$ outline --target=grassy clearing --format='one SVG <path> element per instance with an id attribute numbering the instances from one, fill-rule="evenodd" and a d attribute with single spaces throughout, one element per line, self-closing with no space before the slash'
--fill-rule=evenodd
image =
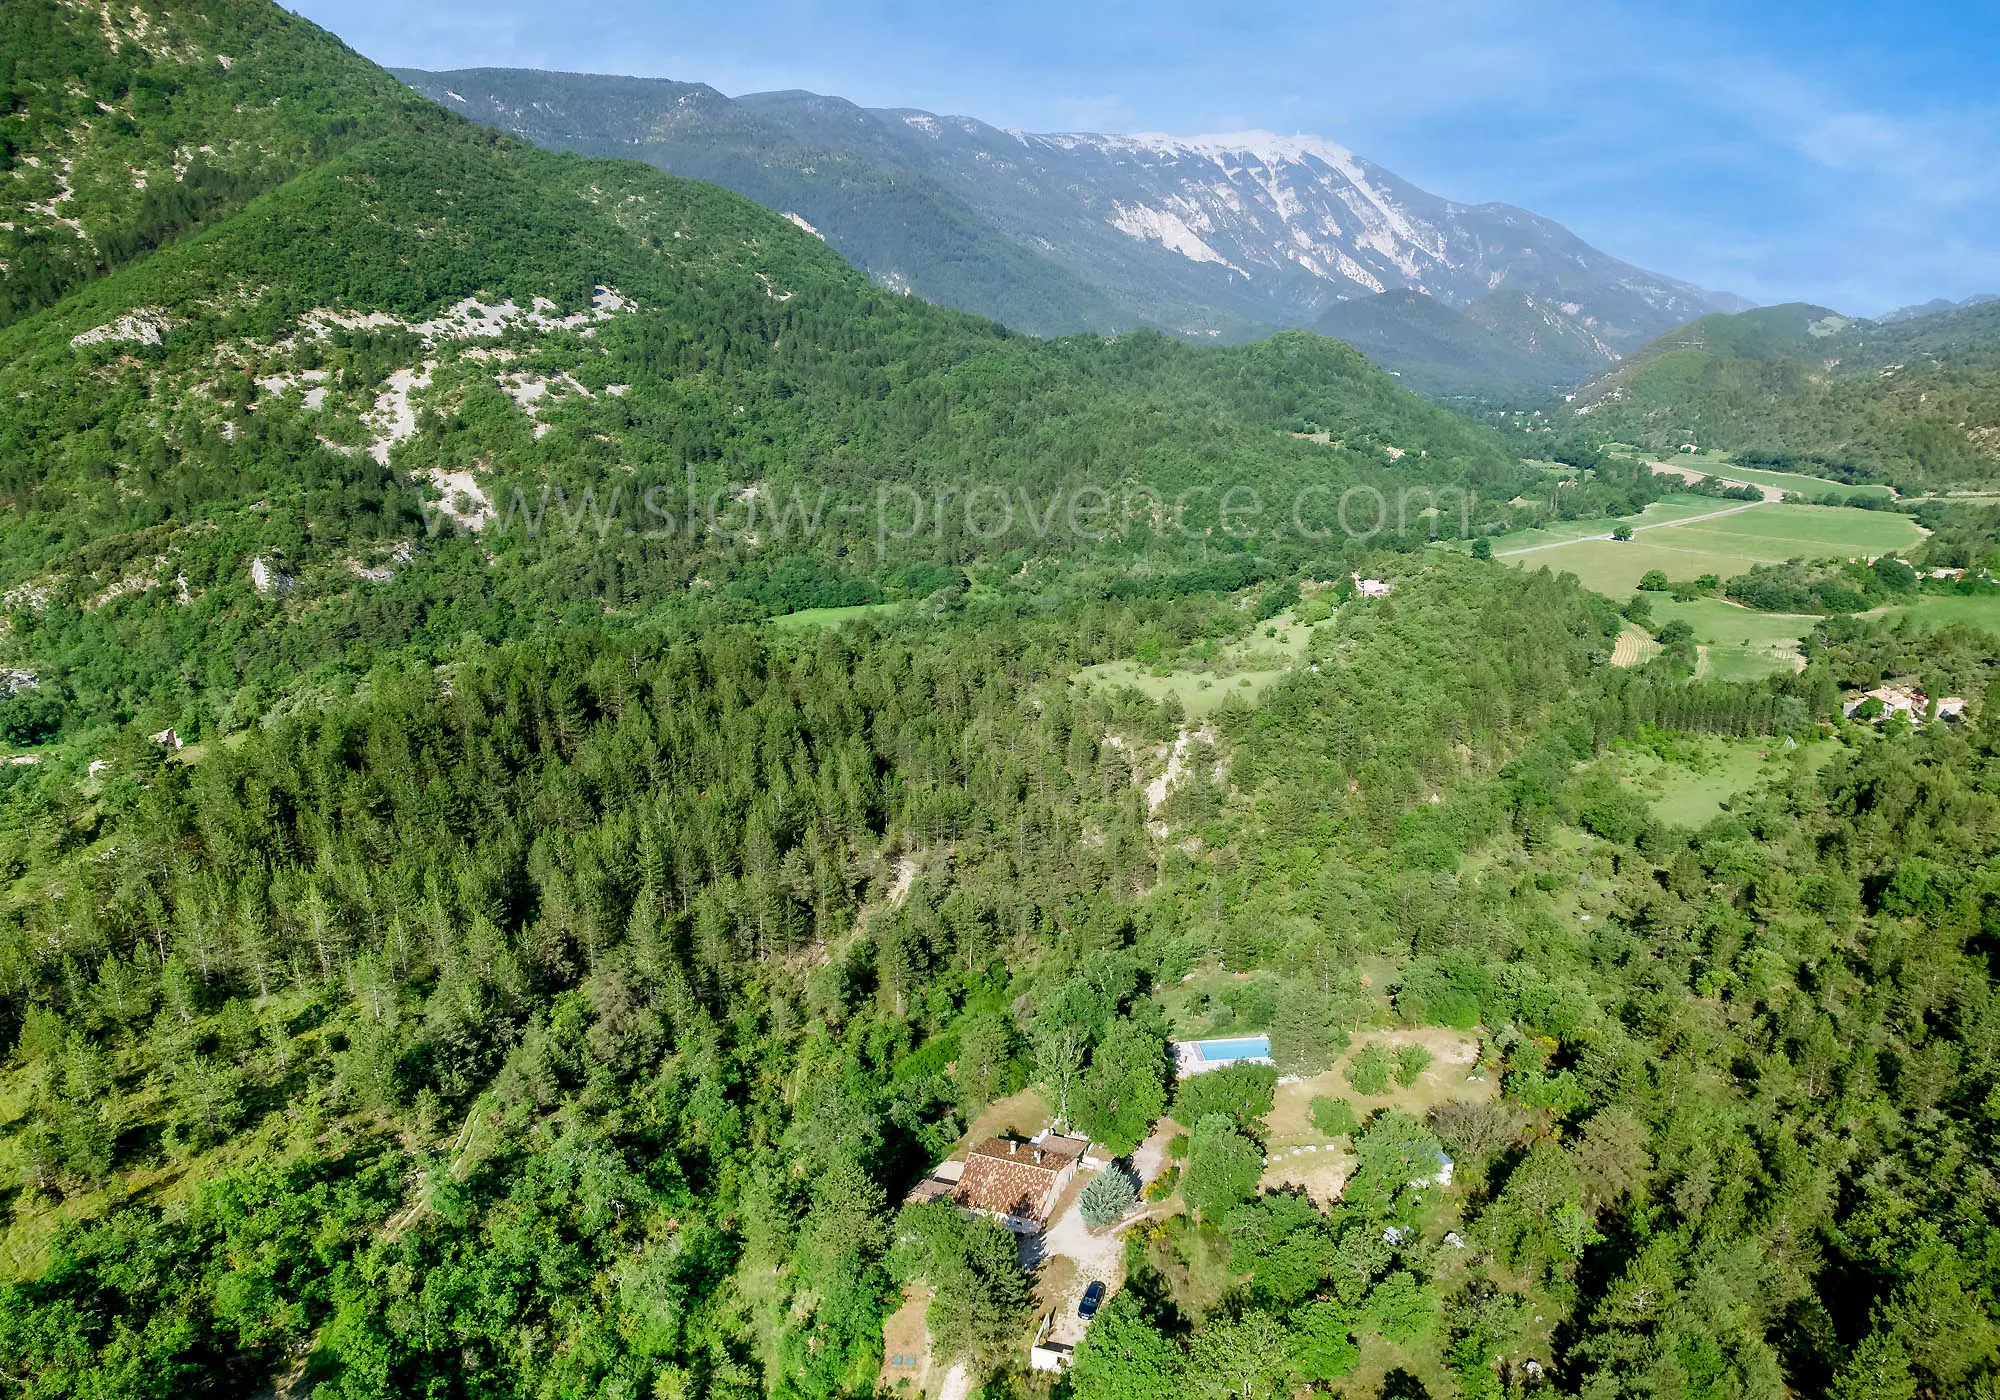
<path id="1" fill-rule="evenodd" d="M 1518 566 L 1574 573 L 1585 586 L 1618 598 L 1630 593 L 1647 570 L 1658 569 L 1677 581 L 1711 573 L 1725 579 L 1742 574 L 1755 564 L 1782 562 L 1793 557 L 1872 556 L 1905 550 L 1922 539 L 1922 532 L 1906 515 L 1846 508 L 1760 504 L 1714 516 L 1713 511 L 1730 509 L 1704 500 L 1712 517 L 1647 529 L 1628 542 L 1589 538 L 1550 543 L 1541 531 L 1528 531 L 1494 540 L 1494 552 Z"/>
<path id="2" fill-rule="evenodd" d="M 1004 1135 L 1014 1135 L 1025 1139 L 1050 1124 L 1053 1114 L 1051 1107 L 1037 1090 L 1028 1089 L 992 1103 L 976 1117 L 963 1142 L 967 1148 L 989 1137 Z"/>
<path id="3" fill-rule="evenodd" d="M 1782 740 L 1706 738 L 1683 739 L 1684 757 L 1671 761 L 1648 749 L 1623 744 L 1607 761 L 1622 783 L 1633 784 L 1662 822 L 1689 830 L 1699 829 L 1724 811 L 1740 796 L 1784 774 L 1793 763 L 1803 762 L 1816 769 L 1841 747 L 1837 740 L 1821 740 L 1788 749 Z"/>
<path id="4" fill-rule="evenodd" d="M 907 1285 L 903 1291 L 903 1304 L 885 1319 L 882 1364 L 878 1379 L 878 1390 L 903 1395 L 919 1395 L 926 1391 L 930 1377 L 930 1345 L 925 1315 L 931 1296 L 928 1289 Z"/>
<path id="5" fill-rule="evenodd" d="M 1273 1109 L 1266 1117 L 1268 1162 L 1260 1183 L 1265 1190 L 1299 1188 L 1324 1207 L 1337 1199 L 1355 1163 L 1349 1138 L 1323 1135 L 1312 1121 L 1311 1102 L 1317 1095 L 1346 1100 L 1361 1120 L 1382 1109 L 1399 1109 L 1420 1118 L 1445 1101 L 1496 1098 L 1499 1086 L 1495 1077 L 1469 1078 L 1478 1062 L 1479 1038 L 1476 1034 L 1435 1027 L 1361 1033 L 1328 1071 L 1277 1088 Z M 1341 1071 L 1365 1047 L 1376 1044 L 1391 1052 L 1413 1043 L 1431 1052 L 1431 1062 L 1408 1087 L 1392 1079 L 1386 1094 L 1370 1096 L 1357 1093 Z"/>
<path id="6" fill-rule="evenodd" d="M 1545 526 L 1515 532 L 1493 538 L 1492 543 L 1496 554 L 1589 539 L 1607 534 L 1620 524 L 1639 525 L 1663 525 L 1725 509 L 1736 503 L 1676 492 L 1651 503 L 1639 515 L 1626 517 L 1600 517 L 1591 519 L 1556 521 Z"/>
<path id="7" fill-rule="evenodd" d="M 768 625 L 774 628 L 791 629 L 805 629 L 835 627 L 862 619 L 892 620 L 903 611 L 905 603 L 875 603 L 849 606 L 807 609 L 769 619 Z"/>
<path id="8" fill-rule="evenodd" d="M 1473 1098 L 1485 1099 L 1497 1096 L 1498 1084 L 1495 1078 L 1470 1079 L 1478 1060 L 1480 1035 L 1444 1027 L 1422 1027 L 1402 1030 L 1362 1031 L 1326 1072 L 1278 1087 L 1273 1108 L 1266 1117 L 1271 1155 L 1309 1145 L 1323 1147 L 1342 1141 L 1320 1133 L 1312 1124 L 1310 1104 L 1315 1095 L 1347 1099 L 1361 1119 L 1380 1109 L 1399 1109 L 1420 1117 L 1445 1101 Z M 1391 1081 L 1387 1093 L 1370 1097 L 1357 1093 L 1342 1072 L 1366 1046 L 1380 1046 L 1391 1053 L 1412 1043 L 1430 1051 L 1431 1062 L 1410 1086 Z"/>
<path id="9" fill-rule="evenodd" d="M 1183 981 L 1161 989 L 1155 994 L 1165 1009 L 1169 1030 L 1178 1039 L 1259 1033 L 1268 1030 L 1280 978 L 1271 972 L 1235 973 L 1211 967 L 1194 970 Z M 1227 1005 L 1237 1014 L 1216 1016 L 1217 1005 Z M 1199 1003 L 1207 1006 L 1203 1013 L 1194 1009 Z"/>
<path id="10" fill-rule="evenodd" d="M 1312 628 L 1298 622 L 1296 610 L 1288 610 L 1254 628 L 1250 634 L 1221 647 L 1212 659 L 1151 666 L 1133 659 L 1102 663 L 1081 669 L 1074 683 L 1084 689 L 1100 686 L 1136 688 L 1156 702 L 1174 694 L 1189 719 L 1203 719 L 1233 696 L 1252 705 L 1305 654 Z"/>

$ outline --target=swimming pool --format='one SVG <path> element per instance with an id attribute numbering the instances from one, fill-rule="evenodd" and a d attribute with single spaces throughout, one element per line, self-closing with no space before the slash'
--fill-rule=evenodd
<path id="1" fill-rule="evenodd" d="M 1222 1062 L 1256 1058 L 1268 1058 L 1271 1054 L 1268 1036 L 1256 1036 L 1229 1039 L 1211 1040 L 1196 1042 L 1196 1048 L 1201 1059 L 1208 1062 Z"/>

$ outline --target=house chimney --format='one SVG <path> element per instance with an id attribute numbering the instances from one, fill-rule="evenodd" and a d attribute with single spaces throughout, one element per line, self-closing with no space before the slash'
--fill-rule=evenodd
<path id="1" fill-rule="evenodd" d="M 1034 1150 L 1034 1160 L 1038 1165 L 1043 1161 L 1043 1151 L 1039 1147 Z"/>
<path id="2" fill-rule="evenodd" d="M 1009 1152 L 1010 1156 L 1016 1155 L 1018 1146 L 1017 1142 L 1010 1140 L 1008 1144 Z"/>

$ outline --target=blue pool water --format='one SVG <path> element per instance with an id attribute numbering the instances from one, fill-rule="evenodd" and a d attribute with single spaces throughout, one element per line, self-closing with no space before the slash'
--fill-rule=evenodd
<path id="1" fill-rule="evenodd" d="M 1196 1044 L 1203 1061 L 1217 1062 L 1270 1056 L 1269 1037 L 1263 1036 L 1201 1041 Z"/>

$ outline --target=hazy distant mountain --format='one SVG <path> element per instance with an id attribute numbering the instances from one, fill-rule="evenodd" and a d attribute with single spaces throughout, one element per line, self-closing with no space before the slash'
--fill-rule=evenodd
<path id="1" fill-rule="evenodd" d="M 1465 309 L 1500 292 L 1519 295 L 1494 310 L 1491 321 L 1519 321 L 1526 304 L 1545 329 L 1515 347 L 1532 358 L 1543 340 L 1563 348 L 1533 381 L 1574 382 L 1573 348 L 1590 343 L 1610 356 L 1704 313 L 1750 304 L 1634 267 L 1587 245 L 1556 223 L 1508 205 L 1462 205 L 1425 192 L 1329 141 L 1256 132 L 1185 139 L 1081 133 L 1037 135 L 919 111 L 865 109 L 839 98 L 793 91 L 729 98 L 707 86 L 656 80 L 506 70 L 402 71 L 398 76 L 448 108 L 551 147 L 639 157 L 673 171 L 712 180 L 803 220 L 879 282 L 1039 332 L 1149 324 L 1192 337 L 1237 339 L 1277 325 L 1313 326 L 1342 302 L 1407 289 L 1447 308 Z"/>
<path id="2" fill-rule="evenodd" d="M 1882 324 L 1890 324 L 1942 314 L 1973 307 L 2000 300 L 2000 295 L 1990 294 L 1975 294 L 1955 303 L 1943 298 L 1936 298 L 1921 304 L 1902 307 L 1887 313 L 1877 319 Z"/>

